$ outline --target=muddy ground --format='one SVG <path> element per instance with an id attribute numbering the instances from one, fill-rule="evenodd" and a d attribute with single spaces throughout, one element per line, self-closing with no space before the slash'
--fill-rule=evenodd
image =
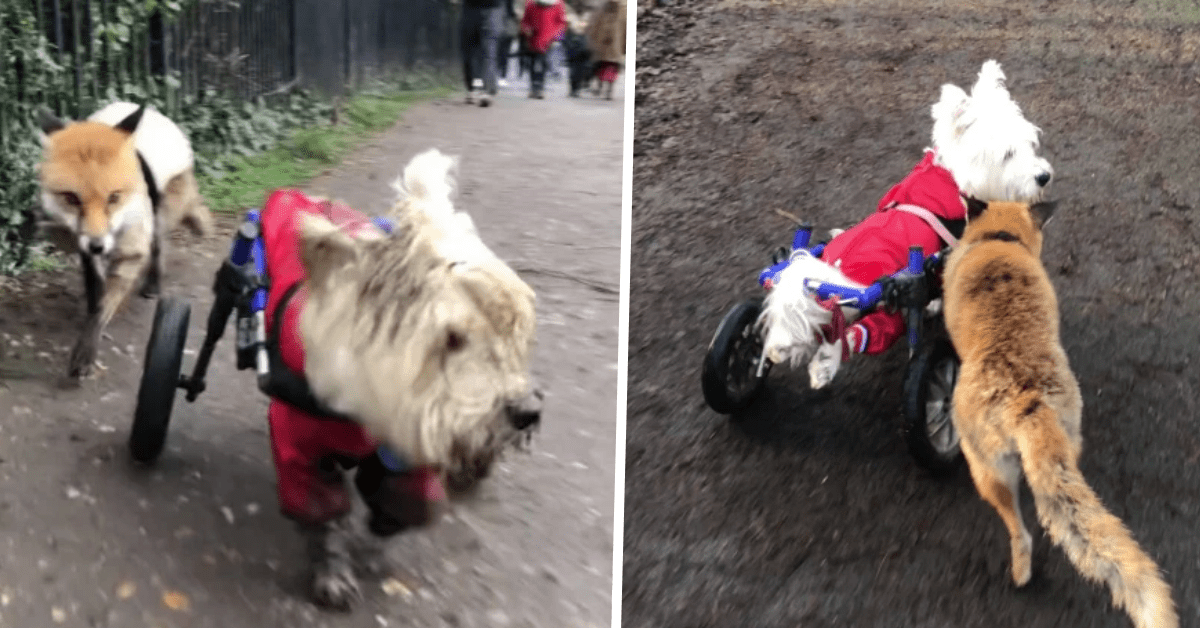
<path id="1" fill-rule="evenodd" d="M 177 397 L 166 451 L 153 470 L 134 469 L 125 447 L 153 306 L 140 298 L 119 315 L 100 351 L 105 372 L 76 391 L 60 391 L 53 386 L 82 315 L 82 284 L 74 269 L 28 275 L 5 288 L 0 314 L 0 583 L 0 626 L 209 627 L 261 626 L 365 628 L 382 626 L 595 628 L 610 625 L 611 601 L 623 102 L 567 98 L 565 83 L 555 82 L 544 101 L 530 101 L 515 83 L 488 110 L 448 100 L 420 106 L 342 165 L 303 186 L 309 192 L 337 197 L 368 213 L 387 209 L 395 195 L 389 184 L 413 154 L 433 146 L 460 156 L 458 206 L 471 213 L 485 240 L 516 267 L 539 294 L 539 340 L 535 368 L 548 393 L 543 423 L 530 455 L 511 455 L 474 500 L 458 504 L 439 526 L 398 536 L 391 548 L 395 578 L 365 580 L 366 603 L 350 616 L 319 611 L 304 598 L 306 567 L 301 538 L 278 512 L 267 434 L 267 399 L 256 390 L 251 375 L 234 369 L 232 331 L 227 329 L 208 375 L 208 390 L 192 405 Z M 227 253 L 234 221 L 224 219 L 220 234 L 202 243 L 183 237 L 169 254 L 166 294 L 188 298 L 193 306 L 185 369 L 189 369 L 203 337 L 214 273 Z"/>
<path id="2" fill-rule="evenodd" d="M 939 480 L 914 465 L 900 434 L 901 378 L 907 351 L 902 341 L 886 356 L 862 359 L 843 371 L 827 395 L 807 392 L 802 373 L 775 369 L 766 395 L 733 421 L 706 408 L 700 389 L 700 363 L 721 316 L 736 302 L 759 293 L 755 278 L 773 248 L 790 242 L 791 224 L 772 210 L 785 210 L 813 220 L 822 229 L 848 226 L 872 212 L 878 199 L 920 159 L 932 126 L 928 111 L 945 81 L 969 88 L 983 60 L 1001 61 L 1014 97 L 1043 132 L 1043 153 L 1058 171 L 1050 196 L 1062 203 L 1046 234 L 1044 258 L 1061 301 L 1062 337 L 1085 398 L 1082 471 L 1099 495 L 1164 569 L 1184 626 L 1200 626 L 1200 547 L 1195 532 L 1200 506 L 1200 426 L 1196 412 L 1200 339 L 1200 106 L 1200 6 L 1186 2 L 1060 2 L 667 0 L 638 5 L 628 420 L 622 608 L 624 628 L 733 626 L 1128 627 L 1129 619 L 1110 607 L 1107 591 L 1084 582 L 1038 527 L 1027 490 L 1022 503 L 1035 543 L 1035 580 L 1022 591 L 1010 582 L 1008 537 L 996 513 L 977 496 L 965 469 Z"/>

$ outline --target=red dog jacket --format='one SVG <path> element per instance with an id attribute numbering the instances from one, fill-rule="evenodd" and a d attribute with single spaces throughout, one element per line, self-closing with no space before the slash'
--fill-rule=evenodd
<path id="1" fill-rule="evenodd" d="M 335 460 L 357 462 L 373 455 L 379 444 L 358 424 L 309 415 L 277 399 L 272 399 L 269 408 L 271 443 L 277 477 L 280 506 L 285 516 L 309 524 L 323 523 L 350 512 L 351 501 L 344 479 L 332 466 Z M 273 329 L 278 305 L 293 285 L 304 280 L 305 274 L 300 257 L 299 218 L 302 213 L 318 214 L 353 234 L 378 229 L 367 217 L 340 203 L 313 200 L 296 190 L 279 190 L 271 195 L 261 213 L 261 228 L 270 283 L 266 315 L 267 329 Z M 299 332 L 299 318 L 307 293 L 300 287 L 285 305 L 279 323 L 279 350 L 283 363 L 296 373 L 304 373 L 304 348 Z M 435 470 L 419 468 L 406 472 L 402 499 L 437 501 L 446 498 L 440 479 Z"/>
<path id="2" fill-rule="evenodd" d="M 916 215 L 891 209 L 894 204 L 907 204 L 925 208 L 942 219 L 950 221 L 965 220 L 966 209 L 955 181 L 949 171 L 933 163 L 934 154 L 931 150 L 918 165 L 880 200 L 876 213 L 832 239 L 822 253 L 821 260 L 836 267 L 850 279 L 863 284 L 869 284 L 906 266 L 909 246 L 920 245 L 925 256 L 937 251 L 944 246 L 939 236 L 925 221 Z M 887 350 L 906 330 L 901 313 L 881 310 L 866 315 L 855 323 L 867 331 L 866 354 L 878 354 Z"/>

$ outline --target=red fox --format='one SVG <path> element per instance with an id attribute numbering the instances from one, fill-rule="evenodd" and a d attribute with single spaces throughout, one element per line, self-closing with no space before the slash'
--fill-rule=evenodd
<path id="1" fill-rule="evenodd" d="M 1059 338 L 1059 312 L 1055 291 L 1041 262 L 1042 227 L 1054 211 L 1053 203 L 984 203 L 969 200 L 968 223 L 959 247 L 949 256 L 944 276 L 944 311 L 950 338 L 963 363 L 953 395 L 953 421 L 978 492 L 999 514 L 1010 534 L 1013 581 L 1021 587 L 1031 579 L 1032 540 L 1021 519 L 1017 493 L 1022 472 L 1027 477 L 1041 524 L 1084 577 L 1108 585 L 1115 605 L 1125 608 L 1137 628 L 1176 628 L 1179 624 L 1169 588 L 1154 561 L 1141 549 L 1123 523 L 1103 506 L 1080 472 L 1082 399 Z"/>
<path id="2" fill-rule="evenodd" d="M 40 170 L 42 208 L 51 221 L 46 230 L 54 242 L 66 252 L 77 252 L 81 258 L 89 317 L 69 357 L 68 378 L 75 381 L 91 373 L 101 333 L 140 278 L 144 278 L 141 294 L 149 298 L 159 294 L 162 275 L 164 233 L 183 223 L 199 236 L 211 232 L 212 218 L 198 191 L 193 169 L 194 157 L 189 141 L 178 127 L 155 109 L 119 101 L 97 112 L 86 122 L 65 122 L 44 109 L 39 118 L 44 155 Z"/>

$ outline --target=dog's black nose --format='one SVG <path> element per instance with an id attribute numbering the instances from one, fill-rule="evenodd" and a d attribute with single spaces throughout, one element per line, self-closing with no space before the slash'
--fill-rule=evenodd
<path id="1" fill-rule="evenodd" d="M 1051 178 L 1051 174 L 1048 172 L 1043 172 L 1035 177 L 1035 180 L 1039 186 L 1043 187 L 1048 184 Z"/>
<path id="2" fill-rule="evenodd" d="M 101 255 L 104 251 L 104 244 L 102 240 L 90 240 L 88 244 L 88 249 L 91 254 L 96 255 Z"/>
<path id="3" fill-rule="evenodd" d="M 517 401 L 508 405 L 508 418 L 513 427 L 518 430 L 525 430 L 531 428 L 539 422 L 542 409 L 543 395 L 540 390 L 536 390 Z"/>

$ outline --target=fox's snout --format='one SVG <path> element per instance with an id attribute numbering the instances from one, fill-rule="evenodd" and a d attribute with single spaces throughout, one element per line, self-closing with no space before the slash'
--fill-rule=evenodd
<path id="1" fill-rule="evenodd" d="M 79 248 L 82 253 L 90 255 L 104 255 L 108 253 L 112 250 L 114 244 L 113 239 L 110 235 L 96 236 L 92 236 L 82 233 L 79 237 Z"/>
<path id="2" fill-rule="evenodd" d="M 111 251 L 115 243 L 107 216 L 97 216 L 85 213 L 81 221 L 79 239 L 79 248 L 82 253 L 89 255 L 105 255 Z"/>

